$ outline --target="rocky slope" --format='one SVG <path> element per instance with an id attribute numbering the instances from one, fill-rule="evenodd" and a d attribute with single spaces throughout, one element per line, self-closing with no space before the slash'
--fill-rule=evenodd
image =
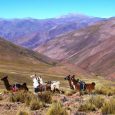
<path id="1" fill-rule="evenodd" d="M 39 53 L 35 52 L 31 50 L 26 49 L 19 46 L 17 46 L 12 43 L 7 41 L 2 38 L 0 38 L 0 61 L 1 63 L 5 63 L 9 62 L 13 64 L 16 63 L 32 64 L 48 65 L 51 64 L 49 65 L 53 65 L 54 62 L 49 58 Z"/>
<path id="2" fill-rule="evenodd" d="M 114 69 L 115 71 L 115 18 L 112 18 L 105 21 L 97 23 L 94 25 L 87 28 L 72 32 L 69 33 L 65 35 L 63 35 L 47 42 L 47 43 L 35 49 L 35 50 L 48 56 L 55 59 L 60 60 L 63 62 L 69 62 L 75 64 L 80 67 L 90 72 L 93 72 L 97 74 L 98 75 L 106 75 L 110 77 L 114 78 L 115 73 Z"/>
<path id="3" fill-rule="evenodd" d="M 10 41 L 19 45 L 22 46 L 29 48 L 34 48 L 39 46 L 39 44 L 43 43 L 51 39 L 55 38 L 55 37 L 66 33 L 69 32 L 83 28 L 95 23 L 96 22 L 103 20 L 103 19 L 100 18 L 90 17 L 83 15 L 74 15 L 71 14 L 57 18 L 47 19 L 30 19 L 32 18 L 24 19 L 14 19 L 8 20 L 4 19 L 0 19 L 0 36 L 5 38 Z"/>

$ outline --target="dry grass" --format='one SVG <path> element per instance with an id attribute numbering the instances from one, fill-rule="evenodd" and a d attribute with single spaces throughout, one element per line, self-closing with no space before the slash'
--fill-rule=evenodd
<path id="1" fill-rule="evenodd" d="M 105 100 L 103 97 L 99 96 L 93 96 L 89 99 L 89 103 L 94 104 L 97 109 L 98 107 L 98 109 L 102 107 Z"/>
<path id="2" fill-rule="evenodd" d="M 56 102 L 52 103 L 52 104 L 50 108 L 49 107 L 47 114 L 45 115 L 68 115 L 67 111 L 65 110 L 60 102 Z"/>
<path id="3" fill-rule="evenodd" d="M 37 110 L 43 107 L 44 105 L 45 100 L 46 102 L 46 97 L 44 98 L 39 98 L 36 96 L 32 94 L 34 93 L 29 92 L 25 92 L 22 91 L 18 92 L 10 94 L 10 96 L 9 100 L 12 102 L 18 102 L 25 103 L 26 106 L 30 107 L 31 110 Z M 48 99 L 50 98 L 47 98 L 47 101 L 50 101 Z"/>
<path id="4" fill-rule="evenodd" d="M 21 108 L 17 111 L 16 115 L 31 115 L 29 110 L 28 110 L 23 107 Z"/>
<path id="5" fill-rule="evenodd" d="M 76 93 L 76 91 L 74 90 L 69 90 L 71 89 L 65 91 L 65 95 L 70 96 Z"/>
<path id="6" fill-rule="evenodd" d="M 16 115 L 30 115 L 28 112 L 20 110 L 21 111 L 18 111 Z"/>
<path id="7" fill-rule="evenodd" d="M 113 87 L 105 86 L 101 86 L 103 87 L 99 87 L 95 89 L 95 93 L 97 94 L 101 94 L 110 96 L 115 95 L 115 88 Z"/>
<path id="8" fill-rule="evenodd" d="M 38 93 L 38 98 L 43 102 L 47 103 L 51 103 L 52 101 L 52 96 L 51 92 L 42 92 L 42 95 L 41 92 L 39 95 Z"/>
<path id="9" fill-rule="evenodd" d="M 99 96 L 94 96 L 92 97 L 83 104 L 81 105 L 80 106 L 78 110 L 79 111 L 86 111 L 84 112 L 89 111 L 95 111 L 100 109 L 101 110 L 103 115 L 107 115 L 111 114 L 114 115 L 115 113 L 115 98 L 113 97 L 111 97 L 111 98 L 107 100 L 103 97 L 98 95 Z"/>
<path id="10" fill-rule="evenodd" d="M 38 110 L 43 107 L 43 103 L 39 100 L 37 99 L 33 99 L 32 101 L 31 99 L 30 108 L 32 110 Z"/>
<path id="11" fill-rule="evenodd" d="M 0 97 L 0 101 L 4 99 L 3 98 L 1 94 Z"/>
<path id="12" fill-rule="evenodd" d="M 92 96 L 92 97 L 88 99 L 90 100 L 88 100 L 83 104 L 79 107 L 79 111 L 96 111 L 94 110 L 99 109 L 104 105 L 102 104 L 106 101 L 105 100 L 103 97 L 99 96 Z"/>
<path id="13" fill-rule="evenodd" d="M 9 100 L 12 102 L 19 102 L 29 104 L 29 102 L 32 98 L 34 95 L 30 92 L 18 91 L 20 92 L 12 93 L 10 95 Z"/>
<path id="14" fill-rule="evenodd" d="M 80 106 L 78 110 L 79 111 L 95 111 L 96 109 L 95 105 L 90 103 L 86 103 L 81 105 Z"/>
<path id="15" fill-rule="evenodd" d="M 102 108 L 102 114 L 105 115 L 110 115 L 108 114 L 114 115 L 115 113 L 115 98 L 111 98 L 109 101 L 105 101 Z"/>

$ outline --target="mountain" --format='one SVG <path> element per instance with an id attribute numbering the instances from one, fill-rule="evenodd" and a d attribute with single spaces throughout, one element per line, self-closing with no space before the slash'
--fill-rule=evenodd
<path id="1" fill-rule="evenodd" d="M 4 74 L 8 74 L 9 75 L 12 82 L 14 81 L 19 82 L 28 81 L 28 84 L 31 84 L 32 82 L 30 78 L 27 76 L 29 76 L 34 73 L 36 73 L 43 76 L 46 80 L 57 79 L 59 80 L 60 76 L 63 81 L 63 77 L 61 76 L 65 76 L 69 74 L 76 74 L 76 70 L 74 66 L 75 65 L 69 64 L 60 64 L 60 63 L 37 52 L 35 52 L 31 50 L 23 48 L 19 46 L 15 45 L 12 43 L 0 37 L 0 79 Z M 88 76 L 89 76 L 89 74 L 83 70 L 77 67 L 77 73 L 78 71 L 80 76 L 81 75 L 83 76 L 84 74 Z"/>
<path id="2" fill-rule="evenodd" d="M 47 66 L 55 64 L 55 61 L 53 61 L 49 58 L 39 53 L 35 52 L 31 50 L 26 49 L 19 46 L 17 46 L 10 42 L 5 40 L 2 38 L 0 38 L 0 63 L 4 65 L 5 64 L 11 63 L 12 65 L 15 64 L 23 64 L 36 65 Z"/>
<path id="3" fill-rule="evenodd" d="M 87 27 L 88 26 L 94 24 L 94 23 L 105 19 L 98 18 L 94 17 L 89 17 L 84 15 L 76 14 L 71 14 L 63 16 L 57 18 L 47 19 L 33 19 L 29 18 L 25 19 L 0 19 L 0 36 L 5 38 L 5 39 L 10 41 L 18 45 L 23 46 L 27 48 L 28 48 L 32 49 L 37 47 L 41 44 L 46 42 L 56 37 L 72 31 Z"/>
<path id="4" fill-rule="evenodd" d="M 80 30 L 74 31 L 64 35 L 58 37 L 52 40 L 51 40 L 37 48 L 35 48 L 35 51 L 37 51 L 54 59 L 56 59 L 61 61 L 64 63 L 72 63 L 78 66 L 83 69 L 88 71 L 89 72 L 97 74 L 95 75 L 110 76 L 107 78 L 114 78 L 115 74 L 115 18 L 110 18 L 110 19 L 96 23 L 96 24 Z"/>

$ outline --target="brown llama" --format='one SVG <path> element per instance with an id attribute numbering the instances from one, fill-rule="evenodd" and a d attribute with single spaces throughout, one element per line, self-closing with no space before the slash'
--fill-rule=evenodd
<path id="1" fill-rule="evenodd" d="M 23 90 L 28 91 L 28 89 L 26 83 L 20 84 L 16 84 L 10 85 L 8 80 L 8 76 L 6 76 L 1 79 L 4 83 L 6 89 L 9 91 L 11 90 L 14 91 Z M 14 90 L 15 86 L 17 88 Z"/>

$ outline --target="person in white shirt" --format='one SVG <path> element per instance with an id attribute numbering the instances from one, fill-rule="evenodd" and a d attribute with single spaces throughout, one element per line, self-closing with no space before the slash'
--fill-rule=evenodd
<path id="1" fill-rule="evenodd" d="M 37 75 L 36 74 L 34 75 L 29 76 L 33 79 L 33 85 L 35 94 L 36 93 L 38 92 L 38 88 L 39 84 L 38 80 L 39 80 Z"/>

